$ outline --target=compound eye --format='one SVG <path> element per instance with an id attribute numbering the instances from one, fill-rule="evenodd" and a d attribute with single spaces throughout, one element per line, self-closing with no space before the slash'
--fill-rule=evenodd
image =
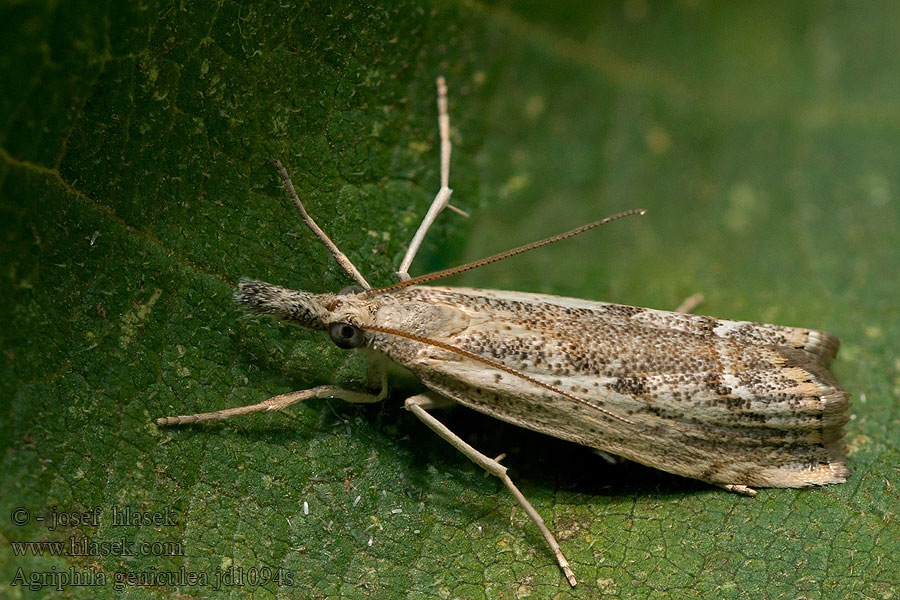
<path id="1" fill-rule="evenodd" d="M 338 293 L 338 295 L 354 295 L 366 290 L 364 288 L 358 285 L 352 285 L 342 288 Z"/>
<path id="2" fill-rule="evenodd" d="M 362 330 L 355 326 L 345 323 L 335 323 L 329 326 L 329 334 L 331 339 L 339 348 L 346 349 L 356 348 L 362 345 L 363 341 L 363 334 Z"/>

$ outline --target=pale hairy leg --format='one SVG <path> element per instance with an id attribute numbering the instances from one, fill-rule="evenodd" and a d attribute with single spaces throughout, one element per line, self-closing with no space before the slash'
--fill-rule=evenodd
<path id="1" fill-rule="evenodd" d="M 751 497 L 757 494 L 756 490 L 745 485 L 739 484 L 716 484 L 717 486 L 734 493 Z"/>
<path id="2" fill-rule="evenodd" d="M 207 421 L 215 421 L 228 419 L 235 416 L 265 411 L 278 411 L 305 400 L 316 398 L 339 398 L 351 403 L 371 403 L 382 400 L 382 395 L 356 391 L 329 385 L 324 385 L 305 390 L 292 392 L 275 396 L 256 404 L 237 407 L 210 412 L 158 418 L 155 423 L 160 426 L 179 425 Z"/>
<path id="3" fill-rule="evenodd" d="M 497 461 L 481 453 L 464 441 L 426 410 L 451 405 L 453 401 L 432 393 L 428 393 L 408 398 L 405 403 L 405 407 L 437 434 L 490 474 L 497 476 L 506 486 L 531 519 L 537 526 L 555 555 L 560 567 L 570 584 L 574 587 L 577 583 L 573 573 L 554 536 L 545 524 L 541 516 L 515 485 L 507 474 L 507 469 Z"/>
<path id="4" fill-rule="evenodd" d="M 697 293 L 690 296 L 683 301 L 675 311 L 681 313 L 690 313 L 700 304 L 704 301 L 704 297 L 701 293 Z"/>
<path id="5" fill-rule="evenodd" d="M 396 276 L 400 282 L 409 280 L 408 270 L 418 251 L 429 229 L 442 210 L 446 207 L 464 216 L 469 217 L 467 213 L 449 204 L 449 200 L 452 194 L 452 190 L 449 186 L 449 172 L 452 147 L 450 139 L 450 131 L 446 83 L 443 77 L 437 77 L 438 99 L 438 116 L 441 146 L 440 158 L 441 186 L 422 222 L 411 241 Z"/>
<path id="6" fill-rule="evenodd" d="M 410 243 L 399 270 L 396 274 L 399 281 L 409 280 L 408 270 L 429 229 L 441 211 L 446 207 L 468 218 L 466 213 L 448 203 L 453 190 L 449 188 L 449 170 L 452 147 L 449 130 L 449 119 L 446 82 L 442 76 L 437 79 L 438 95 L 439 126 L 441 145 L 441 186 L 420 226 Z M 365 289 L 371 289 L 371 286 L 347 257 L 338 248 L 325 232 L 321 229 L 307 212 L 297 194 L 287 170 L 279 160 L 273 159 L 273 163 L 278 171 L 284 186 L 304 222 L 329 250 L 344 270 Z"/>

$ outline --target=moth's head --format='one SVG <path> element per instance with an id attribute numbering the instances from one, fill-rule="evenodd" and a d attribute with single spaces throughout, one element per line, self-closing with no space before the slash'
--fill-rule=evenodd
<path id="1" fill-rule="evenodd" d="M 294 323 L 309 329 L 329 331 L 332 340 L 341 348 L 353 348 L 361 346 L 365 337 L 359 327 L 365 325 L 368 313 L 363 303 L 355 298 L 356 288 L 347 288 L 338 294 L 316 294 L 290 289 L 256 280 L 242 278 L 234 295 L 235 300 L 250 312 L 269 316 Z"/>

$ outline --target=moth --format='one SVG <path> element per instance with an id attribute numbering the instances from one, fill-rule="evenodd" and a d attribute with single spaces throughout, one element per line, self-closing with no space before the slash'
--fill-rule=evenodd
<path id="1" fill-rule="evenodd" d="M 462 266 L 410 279 L 409 267 L 430 225 L 449 201 L 450 140 L 445 81 L 437 79 L 441 149 L 441 186 L 400 267 L 397 283 L 374 289 L 306 212 L 282 163 L 273 161 L 294 204 L 307 224 L 359 286 L 336 293 L 315 294 L 242 278 L 234 298 L 251 312 L 277 317 L 309 329 L 326 331 L 339 348 L 364 348 L 369 355 L 371 392 L 327 385 L 276 396 L 257 404 L 206 413 L 157 419 L 160 426 L 224 419 L 251 412 L 279 410 L 309 398 L 340 398 L 350 402 L 378 402 L 387 396 L 384 361 L 393 361 L 415 374 L 431 391 L 405 400 L 405 407 L 431 429 L 488 472 L 501 479 L 543 534 L 570 585 L 577 585 L 574 575 L 554 536 L 535 509 L 512 482 L 504 466 L 470 446 L 430 413 L 431 409 L 458 404 L 519 426 L 574 442 L 682 476 L 698 479 L 744 495 L 754 495 L 756 487 L 801 487 L 845 482 L 848 477 L 842 431 L 848 420 L 849 396 L 827 369 L 840 347 L 837 338 L 823 331 L 747 322 L 534 293 L 422 285 L 429 282 L 564 239 L 641 210 L 627 211 L 553 237 Z"/>

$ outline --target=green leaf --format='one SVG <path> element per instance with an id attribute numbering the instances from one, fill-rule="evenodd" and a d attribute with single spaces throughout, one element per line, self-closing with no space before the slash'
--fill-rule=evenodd
<path id="1" fill-rule="evenodd" d="M 900 130 L 898 8 L 890 2 L 856 6 L 767 2 L 738 6 L 698 3 L 386 3 L 382 4 L 186 3 L 144 5 L 75 1 L 2 4 L 0 70 L 0 201 L 3 277 L 0 299 L 0 436 L 4 450 L 0 472 L 0 597 L 466 598 L 531 597 L 891 598 L 900 584 L 897 495 L 900 306 L 898 302 Z M 154 418 L 237 406 L 322 383 L 360 384 L 365 372 L 362 356 L 337 350 L 323 335 L 243 316 L 230 297 L 238 277 L 249 276 L 310 291 L 335 291 L 351 282 L 292 212 L 269 158 L 284 161 L 307 208 L 374 285 L 388 283 L 439 184 L 434 78 L 445 74 L 450 88 L 453 202 L 473 218 L 442 214 L 413 270 L 426 272 L 539 239 L 629 207 L 649 208 L 648 214 L 460 277 L 448 283 L 550 293 L 667 309 L 702 291 L 704 314 L 831 330 L 845 342 L 833 370 L 854 398 L 847 439 L 854 474 L 845 485 L 803 490 L 763 490 L 751 500 L 633 464 L 608 465 L 589 450 L 505 425 L 462 408 L 441 413 L 441 419 L 487 455 L 499 455 L 557 536 L 581 583 L 570 590 L 538 533 L 502 486 L 428 431 L 401 404 L 419 385 L 403 378 L 383 406 L 312 400 L 284 414 L 255 415 L 209 426 L 158 429 Z M 11 543 L 85 541 L 106 544 L 59 557 Z M 118 527 L 112 518 L 126 509 L 159 516 L 160 523 Z M 113 545 L 125 539 L 133 556 Z"/>

